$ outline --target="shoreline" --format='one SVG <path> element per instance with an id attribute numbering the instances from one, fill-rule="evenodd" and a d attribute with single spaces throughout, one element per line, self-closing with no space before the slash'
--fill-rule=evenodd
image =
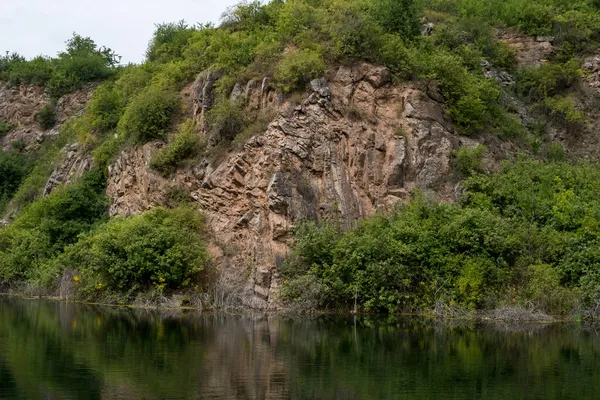
<path id="1" fill-rule="evenodd" d="M 515 324 L 524 323 L 544 324 L 590 322 L 599 322 L 600 319 L 586 318 L 571 318 L 563 316 L 555 316 L 543 314 L 548 318 L 508 318 L 494 317 L 489 314 L 503 310 L 501 309 L 475 311 L 468 315 L 451 316 L 435 314 L 435 311 L 429 312 L 398 313 L 394 314 L 360 313 L 337 311 L 322 311 L 300 312 L 290 309 L 257 309 L 248 307 L 232 308 L 206 307 L 182 306 L 171 307 L 158 305 L 146 305 L 94 302 L 79 300 L 64 299 L 58 296 L 41 295 L 37 296 L 19 292 L 0 292 L 0 297 L 11 298 L 16 298 L 24 300 L 41 300 L 60 303 L 67 303 L 116 309 L 164 312 L 178 311 L 183 312 L 201 312 L 238 314 L 250 314 L 257 313 L 284 317 L 292 315 L 310 317 L 330 316 L 335 317 L 372 317 L 383 318 L 387 317 L 408 318 L 425 318 L 433 320 L 446 321 L 487 322 L 494 322 Z M 520 312 L 534 314 L 532 310 L 520 309 L 514 309 Z"/>

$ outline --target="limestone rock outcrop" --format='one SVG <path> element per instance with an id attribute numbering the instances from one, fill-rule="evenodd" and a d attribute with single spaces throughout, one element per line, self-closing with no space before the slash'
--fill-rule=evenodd
<path id="1" fill-rule="evenodd" d="M 249 107 L 277 107 L 278 113 L 265 132 L 251 137 L 241 150 L 231 151 L 219 162 L 204 160 L 167 178 L 150 169 L 151 155 L 159 143 L 152 143 L 124 151 L 110 169 L 107 193 L 111 200 L 110 215 L 134 214 L 166 203 L 168 189 L 174 186 L 184 189 L 203 212 L 220 248 L 215 257 L 223 272 L 229 271 L 247 282 L 248 304 L 255 307 L 277 307 L 278 267 L 287 255 L 291 239 L 291 229 L 297 221 L 308 218 L 317 219 L 335 215 L 349 226 L 356 220 L 391 208 L 408 197 L 412 189 L 435 190 L 440 196 L 453 190 L 444 187 L 450 172 L 452 152 L 461 142 L 444 113 L 441 97 L 433 87 L 425 88 L 415 85 L 393 85 L 391 73 L 385 68 L 366 64 L 339 68 L 332 79 L 313 80 L 308 98 L 300 104 L 285 103 L 276 92 L 265 88 L 268 82 L 250 81 L 243 94 L 236 90 L 236 96 L 244 96 Z M 195 99 L 197 106 L 192 111 L 196 117 L 206 109 Z"/>
<path id="2" fill-rule="evenodd" d="M 85 172 L 91 168 L 92 162 L 92 157 L 84 149 L 80 149 L 80 146 L 76 143 L 65 146 L 61 151 L 63 158 L 62 164 L 53 171 L 44 188 L 43 195 L 46 196 L 59 186 L 63 184 L 67 184 L 73 182 Z"/>
<path id="3" fill-rule="evenodd" d="M 55 110 L 57 118 L 57 123 L 55 127 L 46 131 L 41 129 L 35 119 L 36 114 L 44 108 L 50 101 L 43 88 L 35 85 L 27 85 L 23 84 L 17 87 L 5 85 L 0 85 L 0 118 L 14 126 L 13 130 L 0 140 L 0 146 L 6 150 L 10 149 L 10 144 L 15 141 L 21 141 L 29 148 L 42 142 L 46 136 L 53 136 L 58 134 L 61 125 L 69 119 L 82 111 L 91 98 L 95 85 L 91 84 L 62 97 L 56 102 Z"/>

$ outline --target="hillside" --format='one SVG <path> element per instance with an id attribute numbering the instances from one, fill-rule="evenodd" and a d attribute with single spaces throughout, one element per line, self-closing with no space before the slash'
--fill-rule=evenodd
<path id="1" fill-rule="evenodd" d="M 245 3 L 226 11 L 219 26 L 190 26 L 183 22 L 158 25 L 142 65 L 119 66 L 117 54 L 75 34 L 58 57 L 26 60 L 16 54 L 0 58 L 1 210 L 5 227 L 0 233 L 0 287 L 12 291 L 114 303 L 332 310 L 356 310 L 373 312 L 436 311 L 444 315 L 463 315 L 479 310 L 496 310 L 503 315 L 555 315 L 598 318 L 600 299 L 600 270 L 597 253 L 600 236 L 599 104 L 600 94 L 600 6 L 593 0 L 511 0 L 500 3 L 490 0 L 351 0 L 276 0 L 265 4 Z"/>

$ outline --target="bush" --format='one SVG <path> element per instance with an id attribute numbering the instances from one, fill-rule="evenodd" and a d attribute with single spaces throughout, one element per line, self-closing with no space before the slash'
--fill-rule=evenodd
<path id="1" fill-rule="evenodd" d="M 109 139 L 102 142 L 102 144 L 92 151 L 94 162 L 100 167 L 106 169 L 114 161 L 118 154 L 123 142 L 119 137 L 113 137 Z"/>
<path id="2" fill-rule="evenodd" d="M 105 177 L 99 170 L 86 172 L 79 183 L 55 190 L 52 194 L 33 203 L 24 209 L 22 213 L 4 231 L 0 231 L 0 282 L 5 283 L 22 281 L 39 275 L 44 264 L 63 250 L 65 246 L 75 242 L 80 234 L 90 231 L 94 226 L 108 217 L 108 202 L 104 195 L 105 183 Z"/>
<path id="3" fill-rule="evenodd" d="M 463 64 L 460 58 L 452 54 L 442 51 L 422 58 L 415 67 L 418 76 L 433 79 L 438 82 L 442 94 L 446 100 L 448 110 L 454 121 L 464 134 L 473 134 L 487 127 L 493 127 L 493 120 L 506 110 L 500 105 L 501 91 L 496 82 L 486 79 L 482 76 L 471 74 Z"/>
<path id="4" fill-rule="evenodd" d="M 287 52 L 278 64 L 276 69 L 275 78 L 279 86 L 286 94 L 297 90 L 304 90 L 310 81 L 323 75 L 325 66 L 324 61 L 320 53 L 309 49 L 303 50 L 294 49 Z"/>
<path id="5" fill-rule="evenodd" d="M 160 292 L 189 286 L 198 281 L 199 275 L 208 265 L 209 259 L 202 236 L 203 220 L 197 212 L 186 208 L 167 210 L 159 208 L 134 217 L 115 219 L 97 229 L 66 250 L 54 265 L 58 265 L 78 271 L 79 296 L 86 299 L 94 299 L 107 291 L 128 294 L 154 289 Z"/>
<path id="6" fill-rule="evenodd" d="M 579 68 L 579 63 L 573 59 L 563 64 L 552 63 L 544 64 L 538 68 L 527 68 L 520 70 L 517 79 L 517 91 L 523 96 L 531 100 L 536 101 L 542 100 L 548 97 L 552 97 L 557 95 L 576 84 L 582 76 L 582 72 Z"/>
<path id="7" fill-rule="evenodd" d="M 240 103 L 227 100 L 222 100 L 215 105 L 207 114 L 206 120 L 210 132 L 211 144 L 228 143 L 232 141 L 238 133 L 242 131 L 246 122 L 246 117 L 242 106 Z"/>
<path id="8" fill-rule="evenodd" d="M 35 119 L 39 125 L 43 130 L 48 130 L 52 128 L 56 125 L 57 121 L 56 117 L 55 108 L 53 104 L 47 104 L 35 115 Z"/>
<path id="9" fill-rule="evenodd" d="M 24 156 L 16 154 L 0 151 L 0 175 L 3 179 L 0 179 L 0 214 L 3 213 L 7 203 L 12 197 L 19 187 L 31 169 L 31 160 Z"/>
<path id="10" fill-rule="evenodd" d="M 94 91 L 91 102 L 88 107 L 88 111 L 91 121 L 91 128 L 98 132 L 108 132 L 116 128 L 124 110 L 125 100 L 123 93 L 112 83 L 107 83 L 99 87 Z"/>
<path id="11" fill-rule="evenodd" d="M 14 54 L 4 57 L 0 57 L 0 78 L 7 80 L 11 84 L 16 85 L 22 83 L 44 85 L 51 98 L 56 99 L 85 83 L 101 80 L 107 78 L 113 74 L 120 59 L 113 51 L 107 48 L 100 48 L 90 39 L 75 34 L 66 43 L 66 51 L 59 53 L 58 58 L 37 57 L 29 61 L 18 55 Z"/>
<path id="12" fill-rule="evenodd" d="M 398 34 L 405 38 L 412 38 L 420 34 L 420 30 L 421 26 L 419 18 L 421 14 L 421 2 L 413 0 L 384 0 L 372 3 L 372 11 L 375 18 L 387 33 L 391 33 Z"/>
<path id="13" fill-rule="evenodd" d="M 165 23 L 156 25 L 155 31 L 146 54 L 147 59 L 151 62 L 166 63 L 172 61 L 181 59 L 183 54 L 184 49 L 192 35 L 195 29 L 190 27 L 182 20 L 177 23 Z"/>
<path id="14" fill-rule="evenodd" d="M 151 165 L 153 168 L 166 174 L 173 172 L 181 161 L 196 154 L 200 146 L 200 139 L 196 131 L 196 127 L 193 120 L 189 120 L 180 125 L 178 133 L 173 137 L 173 142 L 158 150 L 152 157 Z"/>
<path id="15" fill-rule="evenodd" d="M 282 274 L 291 289 L 296 287 L 297 279 L 312 274 L 321 290 L 319 308 L 350 308 L 356 300 L 361 309 L 375 311 L 398 312 L 432 307 L 438 301 L 454 301 L 466 307 L 478 307 L 492 303 L 495 291 L 510 281 L 510 271 L 506 270 L 506 263 L 513 259 L 514 245 L 519 231 L 511 231 L 510 224 L 486 211 L 461 209 L 454 206 L 430 205 L 417 198 L 411 205 L 401 208 L 392 218 L 376 217 L 366 221 L 344 235 L 325 226 L 321 229 L 313 225 L 295 233 L 298 243 L 294 250 L 296 264 L 293 269 L 283 269 Z M 283 291 L 284 296 L 291 296 L 294 292 Z"/>
<path id="16" fill-rule="evenodd" d="M 379 54 L 378 50 L 381 44 L 380 40 L 383 36 L 384 32 L 383 28 L 377 23 L 370 12 L 368 3 L 363 3 L 355 1 L 333 0 L 328 2 L 327 17 L 324 28 L 331 39 L 331 52 L 334 57 L 339 60 L 348 59 L 359 59 L 376 60 Z"/>
<path id="17" fill-rule="evenodd" d="M 13 140 L 10 144 L 12 149 L 18 152 L 22 152 L 26 149 L 27 145 L 22 139 L 18 139 L 17 140 Z"/>
<path id="18" fill-rule="evenodd" d="M 118 130 L 121 135 L 135 143 L 143 144 L 151 140 L 164 138 L 166 131 L 171 127 L 173 118 L 179 107 L 179 95 L 174 91 L 154 87 L 150 86 L 134 98 L 131 101 L 126 108 L 123 116 L 118 125 Z"/>
<path id="19" fill-rule="evenodd" d="M 487 151 L 487 147 L 483 145 L 478 145 L 475 147 L 467 147 L 469 146 L 462 147 L 456 151 L 455 155 L 456 159 L 456 166 L 458 170 L 462 175 L 467 176 L 477 172 L 483 172 L 483 160 L 484 156 Z"/>
<path id="20" fill-rule="evenodd" d="M 569 124 L 581 124 L 586 122 L 584 111 L 577 109 L 572 98 L 560 96 L 553 96 L 555 97 L 545 98 L 544 104 L 550 117 L 560 122 L 563 122 Z"/>
<path id="21" fill-rule="evenodd" d="M 14 126 L 10 123 L 2 119 L 0 119 L 0 138 L 4 136 L 10 132 L 14 129 Z"/>
<path id="22" fill-rule="evenodd" d="M 130 65 L 121 70 L 119 77 L 116 81 L 115 86 L 118 91 L 122 92 L 125 99 L 129 100 L 141 92 L 150 82 L 152 78 L 152 70 L 150 64 L 143 64 L 141 65 Z"/>

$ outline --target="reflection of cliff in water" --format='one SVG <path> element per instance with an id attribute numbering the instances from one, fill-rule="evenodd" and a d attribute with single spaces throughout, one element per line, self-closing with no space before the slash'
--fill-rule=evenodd
<path id="1" fill-rule="evenodd" d="M 106 309 L 70 304 L 0 298 L 0 398 L 62 399 L 203 398 L 274 399 L 373 399 L 405 397 L 450 399 L 461 398 L 589 398 L 600 394 L 600 337 L 596 324 L 580 326 L 561 324 L 502 327 L 498 329 L 488 324 L 461 321 L 447 322 L 417 319 L 396 319 L 380 320 L 325 317 L 313 318 L 288 318 L 255 314 L 234 315 L 205 313 L 162 313 L 125 309 Z"/>

